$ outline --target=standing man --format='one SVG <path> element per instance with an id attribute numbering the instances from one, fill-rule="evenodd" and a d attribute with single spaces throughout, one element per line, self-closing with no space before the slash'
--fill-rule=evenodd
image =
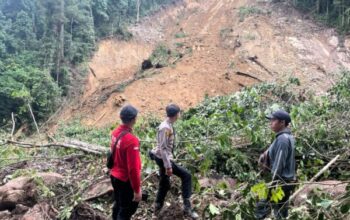
<path id="1" fill-rule="evenodd" d="M 181 178 L 182 184 L 182 194 L 184 206 L 184 215 L 196 219 L 199 217 L 197 213 L 192 210 L 190 200 L 192 192 L 192 177 L 190 173 L 184 168 L 176 164 L 173 160 L 173 152 L 175 145 L 175 140 L 176 136 L 175 131 L 173 125 L 178 119 L 180 115 L 180 107 L 174 104 L 171 104 L 166 107 L 166 112 L 167 116 L 166 120 L 162 122 L 158 129 L 157 138 L 157 147 L 150 152 L 151 158 L 155 160 L 160 170 L 160 179 L 158 192 L 156 198 L 155 205 L 155 209 L 154 213 L 158 215 L 163 206 L 166 195 L 170 188 L 170 178 L 173 174 Z"/>
<path id="2" fill-rule="evenodd" d="M 138 112 L 137 109 L 130 105 L 123 107 L 120 113 L 122 124 L 112 132 L 112 136 L 111 147 L 112 151 L 115 150 L 114 157 L 114 164 L 110 172 L 112 185 L 114 189 L 114 193 L 115 201 L 112 214 L 113 220 L 129 220 L 136 211 L 139 203 L 142 199 L 141 184 L 141 162 L 139 145 L 140 146 L 138 138 L 132 134 L 132 129 L 136 122 Z"/>
<path id="3" fill-rule="evenodd" d="M 265 154 L 268 158 L 270 165 L 270 169 L 272 176 L 272 181 L 279 181 L 282 185 L 282 189 L 284 192 L 284 196 L 282 200 L 278 203 L 273 205 L 274 213 L 276 219 L 284 219 L 288 217 L 288 201 L 291 194 L 294 189 L 294 185 L 285 185 L 296 181 L 296 174 L 295 145 L 295 140 L 288 126 L 291 122 L 291 118 L 289 114 L 283 110 L 279 110 L 266 117 L 270 120 L 270 127 L 277 136 Z M 260 202 L 258 205 L 256 212 L 256 217 L 259 219 L 264 219 L 268 214 L 268 209 L 264 203 Z"/>

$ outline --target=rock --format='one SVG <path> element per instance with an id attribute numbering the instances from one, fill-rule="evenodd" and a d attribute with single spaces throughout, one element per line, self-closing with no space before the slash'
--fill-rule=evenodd
<path id="1" fill-rule="evenodd" d="M 350 39 L 345 39 L 344 45 L 347 50 L 350 50 Z"/>
<path id="2" fill-rule="evenodd" d="M 110 179 L 108 178 L 91 185 L 90 185 L 82 196 L 83 200 L 91 200 L 95 198 L 97 198 L 104 195 L 109 194 L 113 192 L 113 187 L 112 187 Z"/>
<path id="3" fill-rule="evenodd" d="M 19 204 L 17 204 L 16 207 L 12 212 L 12 214 L 16 214 L 17 215 L 26 213 L 30 208 L 26 206 Z"/>
<path id="4" fill-rule="evenodd" d="M 203 178 L 198 181 L 201 187 L 203 188 L 207 188 L 209 187 L 218 185 L 220 183 L 225 183 L 228 187 L 233 188 L 236 184 L 236 180 L 235 180 L 231 178 L 222 178 L 218 179 L 214 178 Z"/>
<path id="5" fill-rule="evenodd" d="M 12 210 L 16 208 L 17 204 L 22 204 L 28 206 L 32 206 L 36 201 L 37 192 L 37 188 L 35 183 L 31 177 L 19 177 L 10 181 L 6 184 L 0 187 L 0 210 Z M 55 184 L 63 180 L 63 176 L 59 174 L 55 173 L 38 173 L 37 176 L 42 179 L 46 186 L 50 186 Z"/>
<path id="6" fill-rule="evenodd" d="M 51 210 L 50 206 L 46 203 L 39 203 L 37 204 L 27 212 L 26 213 L 20 220 L 44 220 L 51 219 L 53 218 L 50 218 L 55 216 L 55 213 Z"/>
<path id="7" fill-rule="evenodd" d="M 162 64 L 158 63 L 155 65 L 155 68 L 160 69 L 158 68 L 163 68 L 164 66 Z"/>
<path id="8" fill-rule="evenodd" d="M 339 181 L 331 180 L 326 180 L 328 181 L 324 181 L 307 185 L 296 197 L 294 200 L 294 205 L 298 206 L 304 203 L 313 190 L 317 189 L 322 191 L 326 193 L 333 198 L 334 198 L 343 194 L 346 193 L 346 188 L 347 184 L 343 184 Z"/>
<path id="9" fill-rule="evenodd" d="M 149 60 L 144 60 L 142 63 L 142 70 L 146 70 L 152 68 L 153 66 L 152 62 Z"/>
<path id="10" fill-rule="evenodd" d="M 114 105 L 118 107 L 122 106 L 125 101 L 126 101 L 126 97 L 123 95 L 118 95 L 120 96 L 115 96 L 114 99 Z"/>
<path id="11" fill-rule="evenodd" d="M 0 219 L 3 220 L 7 220 L 11 219 L 11 213 L 10 212 L 6 210 L 7 211 L 1 211 L 0 214 Z"/>
<path id="12" fill-rule="evenodd" d="M 333 36 L 329 38 L 329 44 L 333 46 L 333 47 L 337 47 L 339 42 L 338 37 L 334 36 Z"/>

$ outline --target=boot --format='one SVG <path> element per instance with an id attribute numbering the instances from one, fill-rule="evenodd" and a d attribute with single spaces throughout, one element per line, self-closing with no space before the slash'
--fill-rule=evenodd
<path id="1" fill-rule="evenodd" d="M 158 216 L 163 206 L 163 204 L 157 203 L 155 203 L 154 206 L 154 215 L 157 216 Z"/>
<path id="2" fill-rule="evenodd" d="M 191 207 L 191 203 L 189 199 L 184 199 L 184 215 L 193 219 L 199 219 L 199 215 L 194 211 L 193 211 Z"/>

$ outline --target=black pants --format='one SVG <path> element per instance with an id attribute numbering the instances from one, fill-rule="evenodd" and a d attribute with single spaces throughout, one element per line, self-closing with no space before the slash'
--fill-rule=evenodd
<path id="1" fill-rule="evenodd" d="M 288 201 L 295 187 L 294 185 L 286 185 L 281 187 L 285 195 L 280 202 L 276 204 L 272 204 L 273 212 L 274 210 L 274 215 L 276 219 L 286 219 L 288 216 L 288 211 L 289 205 Z M 270 214 L 271 209 L 270 208 L 270 204 L 269 199 L 270 201 L 270 196 L 268 196 L 267 200 L 259 201 L 256 208 L 255 215 L 257 219 L 262 219 L 266 218 L 268 214 Z"/>
<path id="2" fill-rule="evenodd" d="M 282 186 L 282 189 L 285 195 L 279 203 L 273 205 L 274 215 L 276 219 L 285 219 L 288 217 L 288 213 L 289 203 L 288 201 L 291 195 L 294 190 L 295 185 L 285 185 L 287 186 Z"/>
<path id="3" fill-rule="evenodd" d="M 112 216 L 113 220 L 130 220 L 132 216 L 136 211 L 138 206 L 138 202 L 132 202 L 134 194 L 133 190 L 129 181 L 128 182 L 124 182 L 112 176 L 111 175 L 111 179 L 112 185 L 114 189 L 114 195 L 115 203 L 114 203 Z"/>
<path id="4" fill-rule="evenodd" d="M 189 171 L 173 162 L 171 162 L 173 173 L 175 175 L 181 178 L 182 184 L 182 195 L 184 200 L 189 199 L 191 199 L 190 198 L 192 194 L 192 177 Z M 166 171 L 162 160 L 156 157 L 154 158 L 160 170 L 160 178 L 159 187 L 156 199 L 156 203 L 157 203 L 163 206 L 166 195 L 170 188 L 170 180 L 169 176 L 166 175 Z"/>

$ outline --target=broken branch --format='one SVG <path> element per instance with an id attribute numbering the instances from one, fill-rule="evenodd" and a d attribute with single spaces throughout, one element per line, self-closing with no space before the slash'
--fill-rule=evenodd
<path id="1" fill-rule="evenodd" d="M 314 181 L 326 171 L 328 170 L 330 166 L 336 162 L 340 156 L 341 155 L 337 155 L 336 157 L 332 159 L 329 163 L 320 170 L 309 182 L 310 183 L 314 182 Z M 300 187 L 289 199 L 289 203 L 290 202 L 303 190 L 305 186 Z"/>
<path id="2" fill-rule="evenodd" d="M 13 141 L 9 140 L 5 140 L 5 143 L 9 144 L 13 144 L 24 148 L 40 148 L 57 147 L 61 147 L 79 150 L 84 151 L 84 152 L 93 154 L 100 155 L 104 154 L 107 150 L 108 149 L 101 146 L 93 145 L 82 142 L 79 143 L 81 144 L 66 143 L 62 143 L 56 142 L 58 143 L 41 144 L 29 143 Z"/>
<path id="3" fill-rule="evenodd" d="M 262 80 L 256 77 L 249 74 L 238 71 L 237 70 L 236 74 L 239 75 L 254 79 L 260 82 L 262 82 Z"/>
<path id="4" fill-rule="evenodd" d="M 14 135 L 15 127 L 15 123 L 14 114 L 12 111 L 11 115 L 12 121 L 12 127 L 11 136 L 11 140 L 14 140 L 13 135 Z"/>

